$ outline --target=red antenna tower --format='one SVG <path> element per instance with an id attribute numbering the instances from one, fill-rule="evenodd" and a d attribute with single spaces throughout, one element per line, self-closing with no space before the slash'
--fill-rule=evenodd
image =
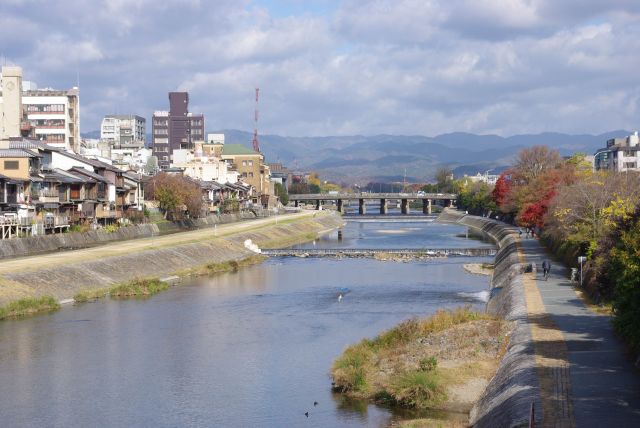
<path id="1" fill-rule="evenodd" d="M 252 143 L 253 147 L 253 151 L 260 152 L 259 142 L 258 137 L 258 132 L 257 128 L 258 124 L 259 112 L 258 106 L 259 100 L 259 88 L 255 88 L 255 103 L 254 126 L 254 134 Z"/>

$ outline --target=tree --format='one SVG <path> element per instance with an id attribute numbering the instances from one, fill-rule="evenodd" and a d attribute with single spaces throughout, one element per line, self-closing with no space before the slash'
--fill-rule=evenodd
<path id="1" fill-rule="evenodd" d="M 444 193 L 448 193 L 453 191 L 453 174 L 452 170 L 447 167 L 443 167 L 437 170 L 435 177 L 437 182 L 438 191 Z"/>
<path id="2" fill-rule="evenodd" d="M 513 170 L 517 177 L 528 183 L 540 176 L 546 171 L 557 167 L 561 162 L 561 158 L 558 151 L 549 149 L 547 146 L 535 146 L 521 150 L 518 155 Z"/>
<path id="3" fill-rule="evenodd" d="M 274 186 L 275 192 L 276 195 L 279 199 L 282 204 L 286 206 L 288 204 L 289 200 L 289 196 L 287 192 L 287 189 L 280 183 L 275 182 Z"/>
<path id="4" fill-rule="evenodd" d="M 184 218 L 186 212 L 192 217 L 196 218 L 201 216 L 203 204 L 202 191 L 199 185 L 193 181 L 182 176 L 172 175 L 165 173 L 159 173 L 152 178 L 145 189 L 146 196 L 159 202 L 160 209 L 164 212 L 166 218 L 177 220 Z"/>

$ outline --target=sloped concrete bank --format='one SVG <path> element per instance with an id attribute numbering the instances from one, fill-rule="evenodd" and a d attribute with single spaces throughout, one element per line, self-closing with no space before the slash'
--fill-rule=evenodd
<path id="1" fill-rule="evenodd" d="M 491 283 L 490 298 L 487 304 L 487 312 L 513 322 L 515 326 L 510 338 L 508 347 L 497 372 L 480 399 L 471 411 L 470 418 L 471 425 L 477 427 L 519 427 L 528 426 L 531 404 L 535 403 L 536 419 L 541 420 L 541 407 L 540 392 L 536 370 L 534 349 L 527 314 L 527 307 L 524 293 L 523 276 L 526 267 L 520 260 L 517 247 L 517 230 L 505 224 L 491 219 L 467 215 L 451 210 L 446 210 L 437 221 L 456 223 L 482 231 L 493 239 L 498 247 L 493 276 Z"/>
<path id="2" fill-rule="evenodd" d="M 342 217 L 332 214 L 325 214 L 312 217 L 306 217 L 279 224 L 272 224 L 253 229 L 235 233 L 225 236 L 176 245 L 171 245 L 127 254 L 75 262 L 28 271 L 6 272 L 0 279 L 20 291 L 23 296 L 36 296 L 51 295 L 59 300 L 71 298 L 77 291 L 101 288 L 143 277 L 164 277 L 196 270 L 210 263 L 219 263 L 241 260 L 256 254 L 244 248 L 244 241 L 249 238 L 260 247 L 272 247 L 284 242 L 290 245 L 314 239 L 318 233 L 336 228 L 343 224 Z"/>
<path id="3" fill-rule="evenodd" d="M 111 242 L 155 236 L 165 233 L 173 233 L 191 229 L 211 227 L 217 224 L 224 224 L 265 217 L 267 213 L 244 212 L 235 214 L 212 215 L 204 218 L 186 221 L 157 224 L 144 224 L 122 227 L 113 232 L 108 232 L 103 229 L 81 232 L 67 233 L 0 240 L 0 259 L 5 258 L 20 257 L 65 250 L 86 248 Z"/>

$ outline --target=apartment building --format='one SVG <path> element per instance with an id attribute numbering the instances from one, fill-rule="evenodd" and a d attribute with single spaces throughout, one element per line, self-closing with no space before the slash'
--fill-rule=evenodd
<path id="1" fill-rule="evenodd" d="M 134 147 L 137 149 L 144 148 L 146 128 L 146 119 L 137 115 L 106 115 L 101 122 L 101 134 L 100 139 L 109 143 L 113 148 L 118 149 Z"/>
<path id="2" fill-rule="evenodd" d="M 598 150 L 595 154 L 594 159 L 594 168 L 597 170 L 608 170 L 622 172 L 631 170 L 636 171 L 640 171 L 640 138 L 637 131 L 626 137 L 609 139 L 606 144 L 606 147 Z"/>
<path id="3" fill-rule="evenodd" d="M 169 111 L 158 111 L 154 112 L 152 120 L 152 143 L 153 155 L 157 157 L 160 169 L 166 169 L 170 167 L 174 150 L 187 149 L 193 149 L 195 141 L 204 140 L 205 119 L 203 114 L 194 114 L 189 112 L 189 94 L 186 92 L 169 92 Z"/>
<path id="4" fill-rule="evenodd" d="M 34 82 L 22 81 L 22 69 L 18 67 L 6 67 L 2 67 L 2 86 L 0 94 L 0 113 L 3 118 L 0 128 L 0 138 L 27 136 L 42 141 L 55 147 L 78 152 L 80 147 L 80 129 L 79 90 L 76 86 L 68 90 L 57 90 L 49 88 L 38 89 Z"/>

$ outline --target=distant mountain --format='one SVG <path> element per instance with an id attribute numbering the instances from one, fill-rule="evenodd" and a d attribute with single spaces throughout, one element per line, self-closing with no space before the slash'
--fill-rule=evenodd
<path id="1" fill-rule="evenodd" d="M 439 167 L 446 166 L 452 169 L 457 176 L 478 174 L 487 172 L 499 173 L 511 164 L 515 155 L 523 148 L 535 145 L 546 145 L 557 150 L 564 156 L 579 152 L 590 154 L 604 146 L 607 139 L 628 135 L 629 131 L 617 130 L 598 135 L 574 135 L 558 133 L 529 134 L 504 137 L 493 135 L 479 135 L 459 132 L 440 135 L 435 137 L 381 135 L 371 136 L 315 137 L 285 137 L 274 135 L 264 135 L 260 137 L 261 149 L 269 162 L 281 162 L 294 169 L 315 170 L 323 177 L 332 180 L 363 183 L 369 180 L 393 180 L 402 179 L 431 180 Z M 251 147 L 252 133 L 236 130 L 223 130 L 226 142 L 243 144 Z"/>
<path id="2" fill-rule="evenodd" d="M 604 146 L 607 139 L 628 135 L 629 131 L 617 130 L 598 135 L 574 135 L 558 133 L 529 134 L 506 137 L 495 135 L 480 135 L 458 132 L 445 134 L 434 137 L 384 135 L 366 136 L 292 137 L 273 135 L 260 135 L 261 149 L 268 162 L 281 162 L 291 169 L 315 170 L 324 178 L 338 181 L 364 183 L 371 180 L 396 181 L 406 176 L 408 181 L 418 181 L 431 180 L 439 167 L 446 166 L 452 169 L 458 177 L 464 174 L 473 175 L 479 172 L 499 172 L 508 167 L 519 150 L 535 145 L 545 145 L 558 150 L 563 156 L 579 152 L 592 154 L 599 148 Z M 225 134 L 225 141 L 251 147 L 252 133 L 238 130 L 214 131 Z M 96 131 L 84 135 L 95 135 Z"/>

